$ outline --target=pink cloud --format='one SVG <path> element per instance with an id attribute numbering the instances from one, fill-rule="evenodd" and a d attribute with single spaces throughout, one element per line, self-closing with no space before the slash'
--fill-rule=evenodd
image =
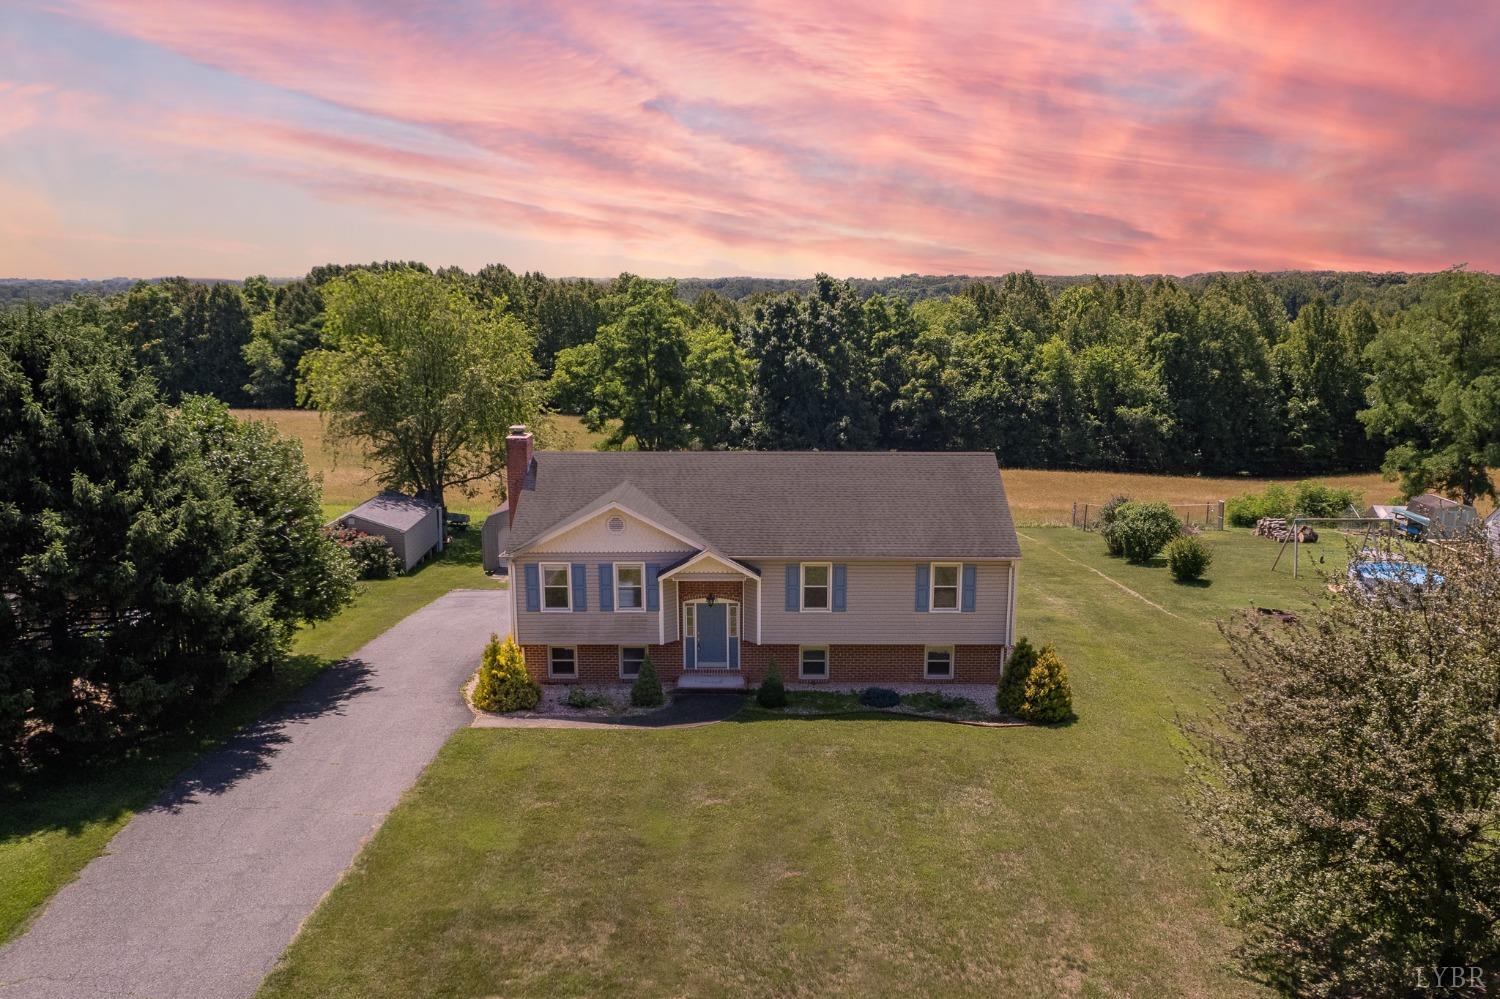
<path id="1" fill-rule="evenodd" d="M 187 7 L 164 0 L 58 0 L 68 18 L 219 69 L 252 85 L 324 103 L 358 118 L 275 120 L 264 113 L 185 98 L 180 107 L 135 107 L 123 96 L 77 132 L 106 127 L 134 161 L 175 155 L 297 187 L 324 199 L 574 246 L 580 255 L 675 261 L 683 273 L 712 258 L 770 272 L 998 271 L 1025 266 L 1048 271 L 1174 271 L 1250 267 L 1436 268 L 1460 260 L 1500 268 L 1500 251 L 1478 220 L 1500 215 L 1490 176 L 1500 155 L 1500 8 L 1475 3 L 1436 14 L 1390 3 L 1294 5 L 1286 0 L 1156 0 L 1045 13 L 897 1 L 857 10 L 826 0 L 773 0 L 722 7 L 631 0 L 569 4 L 550 11 L 519 3 L 432 7 L 281 0 L 203 0 Z M 22 99 L 0 114 L 0 129 L 36 126 L 36 112 Z"/>

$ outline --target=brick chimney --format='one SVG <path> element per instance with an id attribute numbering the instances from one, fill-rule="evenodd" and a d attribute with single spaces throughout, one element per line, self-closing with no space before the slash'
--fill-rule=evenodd
<path id="1" fill-rule="evenodd" d="M 524 425 L 512 425 L 506 439 L 506 459 L 508 524 L 513 526 L 523 486 L 531 464 L 533 453 L 534 438 Z"/>

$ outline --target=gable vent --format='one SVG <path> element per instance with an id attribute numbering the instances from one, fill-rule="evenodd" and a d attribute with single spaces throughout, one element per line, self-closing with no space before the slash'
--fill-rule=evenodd
<path id="1" fill-rule="evenodd" d="M 612 533 L 622 533 L 625 529 L 625 523 L 622 517 L 616 516 L 611 516 L 607 522 L 607 529 Z"/>

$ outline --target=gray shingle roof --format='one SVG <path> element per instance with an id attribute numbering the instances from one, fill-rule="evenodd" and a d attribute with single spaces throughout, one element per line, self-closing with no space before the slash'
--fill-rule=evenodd
<path id="1" fill-rule="evenodd" d="M 739 452 L 541 452 L 536 455 L 534 485 L 522 490 L 505 547 L 520 553 L 541 535 L 587 510 L 603 508 L 610 493 L 629 510 L 631 495 L 641 495 L 709 546 L 734 557 L 788 557 L 1017 558 L 1020 551 L 995 456 L 987 452 Z"/>
<path id="2" fill-rule="evenodd" d="M 404 531 L 409 530 L 421 522 L 436 505 L 431 502 L 397 492 L 386 491 L 358 506 L 340 517 L 356 516 L 369 522 L 393 529 Z"/>

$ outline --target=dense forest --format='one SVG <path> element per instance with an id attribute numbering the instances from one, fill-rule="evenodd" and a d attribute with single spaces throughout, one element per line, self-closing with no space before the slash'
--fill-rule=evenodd
<path id="1" fill-rule="evenodd" d="M 610 447 L 991 449 L 1009 466 L 1203 473 L 1302 474 L 1385 466 L 1411 489 L 1435 487 L 1466 495 L 1488 491 L 1488 479 L 1475 472 L 1500 457 L 1500 278 L 1458 270 L 1426 275 L 1329 272 L 1047 278 L 1024 272 L 992 278 L 906 276 L 873 280 L 725 278 L 659 281 L 624 275 L 614 280 L 554 279 L 493 264 L 473 273 L 408 262 L 322 266 L 295 280 L 204 283 L 178 278 L 136 284 L 101 301 L 102 318 L 171 397 L 203 392 L 235 405 L 296 406 L 303 358 L 321 345 L 327 282 L 354 272 L 413 271 L 461 290 L 477 307 L 514 319 L 525 329 L 552 408 L 611 430 Z"/>

